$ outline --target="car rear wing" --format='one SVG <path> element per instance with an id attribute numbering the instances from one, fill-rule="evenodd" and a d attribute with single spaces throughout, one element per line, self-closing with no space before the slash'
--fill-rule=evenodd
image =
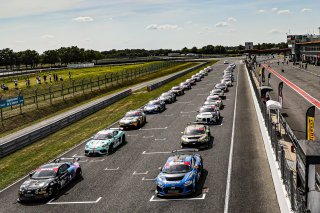
<path id="1" fill-rule="evenodd" d="M 198 152 L 199 150 L 200 149 L 195 149 L 187 148 L 189 149 L 185 149 L 173 150 L 172 153 L 176 153 L 187 152 Z"/>
<path id="2" fill-rule="evenodd" d="M 67 162 L 71 162 L 72 161 L 74 163 L 80 161 L 80 158 L 78 157 L 73 157 L 71 158 L 58 158 L 53 161 L 54 163 Z"/>
<path id="3" fill-rule="evenodd" d="M 115 130 L 123 130 L 123 128 L 117 127 L 115 128 L 108 128 L 106 129 Z"/>

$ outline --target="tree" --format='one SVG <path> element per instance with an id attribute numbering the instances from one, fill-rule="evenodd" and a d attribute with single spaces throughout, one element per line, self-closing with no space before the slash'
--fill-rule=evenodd
<path id="1" fill-rule="evenodd" d="M 54 65 L 59 62 L 60 58 L 59 60 L 59 55 L 57 50 L 49 50 L 45 51 L 41 56 L 42 58 L 42 62 L 46 64 Z"/>

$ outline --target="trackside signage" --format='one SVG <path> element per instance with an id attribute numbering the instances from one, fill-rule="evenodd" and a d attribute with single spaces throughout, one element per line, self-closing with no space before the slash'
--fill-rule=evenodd
<path id="1" fill-rule="evenodd" d="M 24 103 L 24 97 L 22 96 L 17 96 L 17 97 L 1 100 L 0 101 L 0 108 L 4 108 L 16 105 L 19 105 Z"/>
<path id="2" fill-rule="evenodd" d="M 311 106 L 307 111 L 306 116 L 306 139 L 309 140 L 315 140 L 314 124 L 315 114 L 315 106 Z"/>

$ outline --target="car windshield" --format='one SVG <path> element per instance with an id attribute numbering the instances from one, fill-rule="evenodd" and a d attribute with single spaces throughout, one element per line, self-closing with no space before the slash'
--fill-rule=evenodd
<path id="1" fill-rule="evenodd" d="M 172 90 L 180 90 L 180 87 L 173 87 Z"/>
<path id="2" fill-rule="evenodd" d="M 162 172 L 171 174 L 178 173 L 185 173 L 191 171 L 191 168 L 190 163 L 186 162 L 182 162 L 176 163 L 177 162 L 173 163 L 167 163 L 163 169 L 163 171 Z"/>
<path id="3" fill-rule="evenodd" d="M 139 116 L 140 113 L 138 112 L 127 112 L 125 115 L 125 117 L 135 117 Z"/>
<path id="4" fill-rule="evenodd" d="M 209 99 L 207 100 L 210 100 L 215 101 L 220 100 L 218 96 L 212 96 L 207 98 Z"/>
<path id="5" fill-rule="evenodd" d="M 92 139 L 95 140 L 100 140 L 111 139 L 112 137 L 112 133 L 110 132 L 108 133 L 99 133 L 95 135 L 94 135 Z"/>
<path id="6" fill-rule="evenodd" d="M 31 178 L 33 179 L 48 178 L 52 178 L 56 176 L 57 170 L 58 169 L 50 168 L 41 168 L 39 169 L 33 174 Z"/>
<path id="7" fill-rule="evenodd" d="M 172 95 L 169 93 L 164 93 L 160 96 L 162 97 L 166 97 Z"/>
<path id="8" fill-rule="evenodd" d="M 200 109 L 201 114 L 203 112 L 215 112 L 215 109 L 211 107 L 204 107 Z"/>
<path id="9" fill-rule="evenodd" d="M 160 101 L 151 101 L 147 104 L 150 105 L 159 105 L 160 103 Z"/>
<path id="10" fill-rule="evenodd" d="M 216 93 L 221 93 L 223 91 L 219 90 L 214 90 L 211 92 Z"/>
<path id="11" fill-rule="evenodd" d="M 185 130 L 185 135 L 198 135 L 205 134 L 205 128 L 203 127 L 197 128 L 193 128 L 195 127 L 191 128 L 190 127 Z"/>
<path id="12" fill-rule="evenodd" d="M 217 84 L 216 87 L 224 87 L 224 84 Z"/>

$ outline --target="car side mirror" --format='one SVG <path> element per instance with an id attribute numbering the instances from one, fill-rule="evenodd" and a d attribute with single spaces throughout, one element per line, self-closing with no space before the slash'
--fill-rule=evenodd
<path id="1" fill-rule="evenodd" d="M 33 175 L 33 173 L 29 173 L 29 174 L 30 179 Z"/>

